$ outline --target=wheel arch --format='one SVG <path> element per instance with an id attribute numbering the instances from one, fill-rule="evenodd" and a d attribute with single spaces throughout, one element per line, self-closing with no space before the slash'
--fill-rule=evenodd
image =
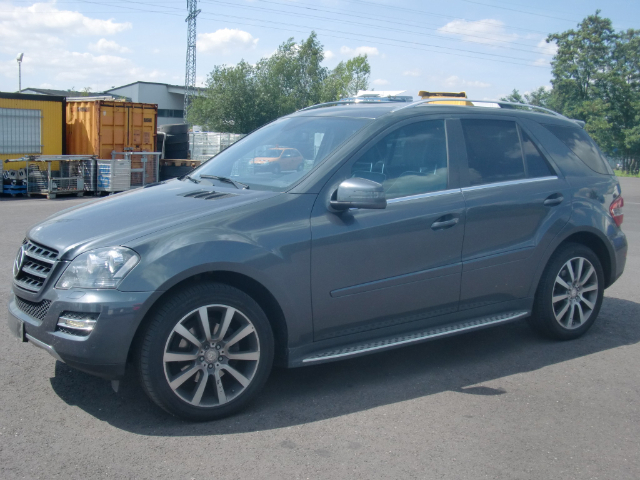
<path id="1" fill-rule="evenodd" d="M 605 278 L 605 288 L 607 288 L 613 283 L 615 274 L 615 255 L 612 248 L 608 243 L 606 237 L 603 238 L 603 234 L 595 229 L 574 229 L 558 235 L 555 242 L 547 249 L 544 261 L 540 263 L 532 288 L 531 296 L 534 296 L 537 291 L 543 273 L 548 264 L 551 257 L 559 248 L 569 243 L 575 243 L 583 245 L 591 249 L 601 262 Z"/>
<path id="2" fill-rule="evenodd" d="M 128 352 L 128 363 L 132 361 L 133 355 L 140 342 L 144 328 L 149 321 L 155 309 L 164 298 L 192 284 L 207 281 L 217 282 L 232 286 L 242 291 L 253 298 L 259 305 L 265 313 L 271 325 L 274 336 L 275 348 L 274 364 L 278 366 L 286 366 L 288 357 L 288 330 L 283 310 L 276 298 L 263 284 L 247 275 L 232 271 L 220 270 L 198 273 L 183 279 L 174 284 L 159 296 L 148 309 L 144 317 L 138 326 Z"/>

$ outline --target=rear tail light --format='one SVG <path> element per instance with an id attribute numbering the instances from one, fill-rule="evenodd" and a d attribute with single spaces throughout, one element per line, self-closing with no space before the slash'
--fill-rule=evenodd
<path id="1" fill-rule="evenodd" d="M 620 227 L 623 222 L 623 216 L 624 218 L 623 211 L 624 201 L 622 196 L 618 196 L 611 204 L 609 210 L 612 217 L 616 225 Z"/>

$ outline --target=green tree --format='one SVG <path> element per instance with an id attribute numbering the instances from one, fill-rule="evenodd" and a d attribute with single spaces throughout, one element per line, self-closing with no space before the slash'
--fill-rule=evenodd
<path id="1" fill-rule="evenodd" d="M 640 158 L 640 31 L 631 29 L 620 32 L 615 31 L 610 20 L 599 16 L 600 11 L 596 11 L 595 15 L 588 16 L 574 29 L 552 34 L 547 37 L 547 42 L 556 44 L 558 48 L 552 63 L 551 92 L 540 88 L 524 96 L 515 90 L 506 99 L 548 107 L 569 117 L 586 121 L 585 128 L 607 154 L 622 160 L 626 169 L 634 168 Z"/>
<path id="2" fill-rule="evenodd" d="M 216 66 L 208 76 L 204 92 L 194 99 L 189 111 L 189 123 L 204 126 L 207 130 L 224 132 L 247 133 L 277 118 L 305 107 L 326 101 L 332 101 L 356 93 L 358 89 L 367 89 L 370 67 L 366 56 L 358 56 L 346 62 L 341 62 L 333 71 L 322 66 L 324 51 L 314 31 L 307 39 L 297 44 L 292 37 L 280 45 L 274 54 L 251 65 L 244 61 L 234 66 Z"/>
<path id="3" fill-rule="evenodd" d="M 323 91 L 322 100 L 326 102 L 335 101 L 342 98 L 356 95 L 359 90 L 367 90 L 369 86 L 370 67 L 368 60 L 367 55 L 359 55 L 345 62 L 341 62 L 330 72 L 325 81 Z"/>
<path id="4" fill-rule="evenodd" d="M 542 86 L 531 92 L 526 92 L 522 94 L 515 88 L 512 93 L 504 97 L 500 98 L 500 100 L 516 103 L 520 103 L 543 107 L 546 108 L 553 108 L 553 99 L 551 91 Z"/>

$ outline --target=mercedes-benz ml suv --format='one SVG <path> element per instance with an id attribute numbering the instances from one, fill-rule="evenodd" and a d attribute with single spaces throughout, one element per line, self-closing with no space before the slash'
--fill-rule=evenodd
<path id="1" fill-rule="evenodd" d="M 578 123 L 549 112 L 536 113 L 503 103 L 499 109 L 419 103 L 334 104 L 312 107 L 277 120 L 247 136 L 184 177 L 107 197 L 61 212 L 29 230 L 15 262 L 8 323 L 15 334 L 71 366 L 117 382 L 129 364 L 138 371 L 143 389 L 157 405 L 174 415 L 197 420 L 215 419 L 235 412 L 257 396 L 273 366 L 298 367 L 348 358 L 522 319 L 542 333 L 562 341 L 582 336 L 597 318 L 605 289 L 623 273 L 628 243 L 621 229 L 623 200 L 619 183 L 596 145 Z M 273 146 L 299 152 L 305 160 L 303 169 L 258 169 L 252 159 Z"/>

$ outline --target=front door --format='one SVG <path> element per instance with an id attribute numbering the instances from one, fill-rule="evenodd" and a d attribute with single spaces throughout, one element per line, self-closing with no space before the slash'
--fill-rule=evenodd
<path id="1" fill-rule="evenodd" d="M 312 290 L 314 337 L 315 341 L 431 318 L 437 323 L 437 317 L 458 310 L 461 269 L 461 253 L 464 229 L 464 200 L 448 158 L 445 120 L 424 120 L 411 121 L 381 134 L 339 170 L 320 195 L 312 213 Z M 340 181 L 350 177 L 361 177 L 382 183 L 389 203 L 385 210 L 352 209 L 342 213 L 329 212 L 327 199 Z"/>

